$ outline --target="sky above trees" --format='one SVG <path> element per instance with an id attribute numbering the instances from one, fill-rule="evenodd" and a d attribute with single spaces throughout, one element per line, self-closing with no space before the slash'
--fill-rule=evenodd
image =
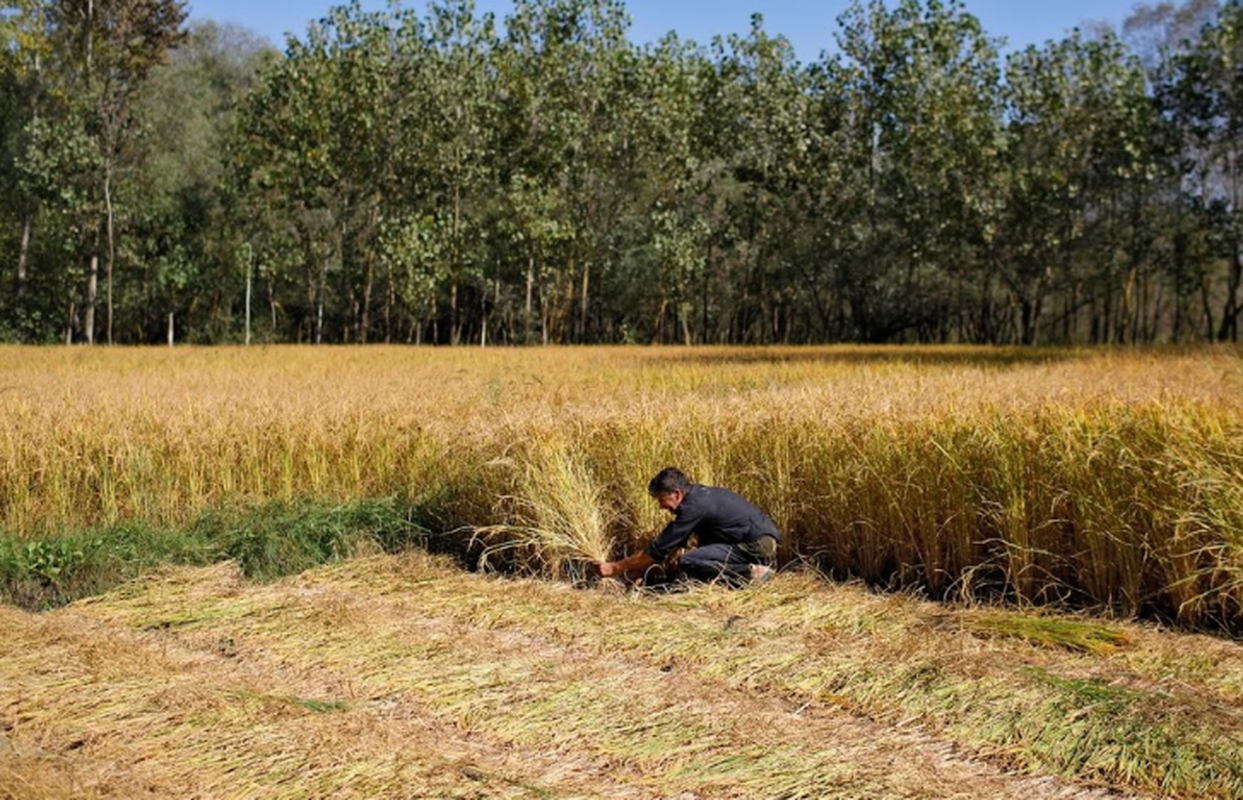
<path id="1" fill-rule="evenodd" d="M 768 31 L 788 37 L 801 61 L 814 61 L 823 49 L 833 47 L 836 19 L 849 5 L 849 0 L 629 0 L 626 5 L 633 22 L 632 39 L 640 43 L 657 40 L 669 30 L 676 30 L 681 37 L 705 43 L 717 34 L 747 33 L 752 13 L 763 13 Z M 1013 0 L 967 0 L 967 10 L 979 18 L 988 35 L 1006 38 L 1009 50 L 1063 37 L 1071 28 L 1105 22 L 1117 28 L 1137 4 L 1136 0 L 1044 0 L 1035 4 Z M 308 3 L 304 0 L 193 0 L 190 4 L 190 21 L 211 19 L 238 23 L 281 44 L 287 31 L 304 37 L 308 22 L 323 15 L 333 3 L 323 0 Z M 511 0 L 478 0 L 477 9 L 504 18 L 512 7 Z M 365 0 L 364 9 L 383 9 L 386 0 Z M 425 4 L 407 2 L 402 5 L 419 9 Z"/>

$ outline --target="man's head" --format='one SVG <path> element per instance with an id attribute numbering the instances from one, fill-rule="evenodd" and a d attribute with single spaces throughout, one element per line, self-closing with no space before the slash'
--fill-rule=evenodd
<path id="1" fill-rule="evenodd" d="M 670 466 L 658 473 L 649 483 L 649 494 L 666 510 L 673 512 L 679 507 L 685 495 L 691 486 L 691 482 L 683 472 Z"/>

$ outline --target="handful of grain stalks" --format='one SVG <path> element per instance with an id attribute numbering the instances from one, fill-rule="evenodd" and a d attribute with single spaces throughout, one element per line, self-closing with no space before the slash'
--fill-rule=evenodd
<path id="1" fill-rule="evenodd" d="M 520 466 L 520 493 L 502 499 L 513 522 L 475 529 L 473 544 L 481 544 L 480 566 L 485 569 L 505 565 L 525 571 L 542 573 L 558 579 L 585 580 L 589 577 L 589 563 L 608 559 L 614 545 L 608 530 L 616 516 L 587 464 L 564 447 L 552 447 L 537 453 Z"/>

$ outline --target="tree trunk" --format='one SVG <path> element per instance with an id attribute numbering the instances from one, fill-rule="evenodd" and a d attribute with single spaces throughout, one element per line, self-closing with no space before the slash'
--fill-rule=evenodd
<path id="1" fill-rule="evenodd" d="M 654 321 L 653 330 L 653 342 L 657 344 L 664 344 L 664 328 L 666 311 L 668 306 L 668 298 L 662 297 L 660 306 Z"/>
<path id="2" fill-rule="evenodd" d="M 323 343 L 324 311 L 324 296 L 326 292 L 326 277 L 328 257 L 326 255 L 321 265 L 318 284 L 315 291 L 316 299 L 315 342 L 318 346 Z"/>
<path id="3" fill-rule="evenodd" d="M 1146 281 L 1143 297 L 1145 309 L 1145 317 L 1143 335 L 1145 345 L 1156 343 L 1161 332 L 1161 320 L 1164 315 L 1165 287 L 1159 282 L 1154 289 L 1150 284 Z"/>
<path id="4" fill-rule="evenodd" d="M 91 255 L 89 263 L 87 285 L 87 301 L 84 325 L 84 332 L 87 344 L 94 344 L 95 309 L 97 296 L 98 272 L 98 255 Z"/>
<path id="5" fill-rule="evenodd" d="M 245 343 L 248 347 L 251 343 L 251 320 L 253 284 L 253 252 L 247 243 L 247 277 L 245 299 Z"/>
<path id="6" fill-rule="evenodd" d="M 1116 293 L 1117 287 L 1106 277 L 1103 302 L 1104 309 L 1102 317 L 1103 321 L 1103 332 L 1101 343 L 1107 345 L 1117 343 L 1118 335 L 1120 311 L 1122 304 Z"/>
<path id="7" fill-rule="evenodd" d="M 501 281 L 498 277 L 494 282 L 494 292 L 492 308 L 493 312 L 502 309 L 502 288 Z M 494 337 L 498 344 L 502 341 L 501 330 L 508 330 L 505 322 L 507 315 L 502 312 L 502 318 L 497 324 L 497 332 Z M 500 268 L 499 257 L 498 259 L 498 272 Z"/>
<path id="8" fill-rule="evenodd" d="M 391 344 L 393 339 L 392 322 L 392 314 L 395 298 L 395 289 L 393 282 L 392 266 L 389 263 L 386 267 L 386 280 L 387 288 L 384 311 L 385 327 L 385 340 L 386 344 Z"/>
<path id="9" fill-rule="evenodd" d="M 709 278 L 712 271 L 713 257 L 713 250 L 711 240 L 707 245 L 707 251 L 704 264 L 701 296 L 702 314 L 701 343 L 707 344 L 709 337 Z"/>
<path id="10" fill-rule="evenodd" d="M 1161 292 L 1158 286 L 1155 298 L 1153 294 L 1152 280 L 1146 276 L 1141 280 L 1139 301 L 1140 305 L 1140 323 L 1137 327 L 1141 341 L 1146 344 L 1151 343 L 1155 336 L 1157 323 L 1159 317 L 1161 298 Z"/>
<path id="11" fill-rule="evenodd" d="M 459 325 L 458 304 L 458 286 L 456 280 L 451 284 L 450 293 L 450 342 L 451 346 L 455 346 L 459 344 L 460 329 Z"/>
<path id="12" fill-rule="evenodd" d="M 453 263 L 452 268 L 453 282 L 451 286 L 450 344 L 454 346 L 459 345 L 461 328 L 458 312 L 457 299 L 457 278 L 460 268 L 460 254 L 461 250 L 459 238 L 460 234 L 461 200 L 461 187 L 459 182 L 455 181 L 454 192 L 454 211 L 452 235 L 453 239 Z M 459 106 L 459 119 L 461 115 Z"/>
<path id="13" fill-rule="evenodd" d="M 1132 331 L 1132 341 L 1134 344 L 1134 330 L 1138 317 L 1137 307 L 1138 281 L 1138 268 L 1132 264 L 1124 288 L 1116 335 L 1117 344 L 1125 344 L 1128 330 Z"/>
<path id="14" fill-rule="evenodd" d="M 173 311 L 167 314 L 167 343 L 169 347 L 173 347 L 175 342 L 175 315 Z"/>
<path id="15" fill-rule="evenodd" d="M 581 287 L 581 300 L 578 337 L 580 343 L 585 344 L 587 335 L 587 325 L 589 302 L 589 286 L 590 266 L 590 262 L 585 262 L 583 271 Z"/>
<path id="16" fill-rule="evenodd" d="M 532 303 L 535 274 L 535 258 L 533 254 L 529 256 L 526 277 L 526 288 L 524 318 L 524 338 L 526 344 L 530 344 L 532 340 L 533 334 L 532 319 L 533 307 Z"/>
<path id="17" fill-rule="evenodd" d="M 539 291 L 541 335 L 541 344 L 545 346 L 549 345 L 549 311 L 545 287 L 541 284 Z"/>
<path id="18" fill-rule="evenodd" d="M 1227 288 L 1227 295 L 1220 328 L 1217 334 L 1217 341 L 1222 342 L 1231 341 L 1238 342 L 1238 327 L 1237 322 L 1241 307 L 1238 295 L 1240 285 L 1243 281 L 1243 255 L 1237 242 Z"/>
<path id="19" fill-rule="evenodd" d="M 1184 300 L 1177 291 L 1174 298 L 1173 317 L 1171 339 L 1172 344 L 1181 342 L 1181 334 L 1184 312 Z"/>
<path id="20" fill-rule="evenodd" d="M 274 293 L 274 280 L 270 274 L 267 283 L 267 297 L 269 305 L 271 320 L 271 335 L 273 340 L 276 340 L 277 322 L 277 304 Z"/>
<path id="21" fill-rule="evenodd" d="M 21 236 L 16 276 L 15 296 L 18 313 L 24 320 L 25 316 L 24 300 L 27 288 L 27 272 L 28 256 L 32 233 L 33 222 L 32 215 L 27 215 L 23 225 L 23 231 Z"/>
<path id="22" fill-rule="evenodd" d="M 1201 299 L 1202 306 L 1206 322 L 1206 340 L 1213 341 L 1215 334 L 1215 316 L 1212 309 L 1210 301 L 1210 290 L 1208 276 L 1202 276 L 1200 281 Z"/>
<path id="23" fill-rule="evenodd" d="M 114 208 L 113 210 L 111 181 L 112 175 L 110 164 L 105 171 L 104 192 L 106 215 L 106 241 L 107 245 L 106 258 L 106 341 L 110 346 L 113 342 L 113 280 L 115 253 Z"/>
<path id="24" fill-rule="evenodd" d="M 356 337 L 358 342 L 365 345 L 368 341 L 368 333 L 370 325 L 370 313 L 371 299 L 374 277 L 374 256 L 370 254 L 367 256 L 366 275 L 363 290 L 361 319 L 360 328 Z"/>
<path id="25" fill-rule="evenodd" d="M 480 345 L 482 349 L 487 347 L 489 314 L 486 288 L 481 294 L 480 308 L 482 317 L 481 320 Z"/>

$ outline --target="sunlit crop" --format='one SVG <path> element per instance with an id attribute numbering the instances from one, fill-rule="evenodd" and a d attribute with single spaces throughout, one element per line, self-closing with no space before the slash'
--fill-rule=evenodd
<path id="1" fill-rule="evenodd" d="M 486 544 L 489 554 L 557 574 L 573 574 L 575 563 L 639 546 L 664 520 L 644 489 L 654 471 L 675 464 L 699 481 L 731 486 L 770 511 L 787 535 L 782 556 L 889 585 L 916 585 L 938 597 L 1000 597 L 1023 603 L 1054 601 L 1130 614 L 1156 612 L 1190 623 L 1237 626 L 1243 599 L 1243 365 L 1236 351 L 1038 351 L 944 348 L 435 350 L 402 348 L 98 349 L 0 349 L 0 527 L 26 539 L 126 521 L 182 524 L 217 506 L 282 500 L 398 497 L 435 507 L 438 520 Z"/>

